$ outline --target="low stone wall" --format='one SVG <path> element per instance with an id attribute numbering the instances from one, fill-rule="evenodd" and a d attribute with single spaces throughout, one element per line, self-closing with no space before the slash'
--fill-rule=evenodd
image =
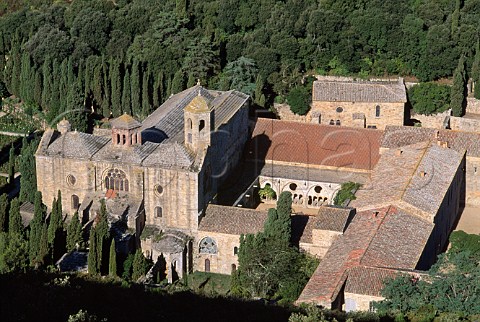
<path id="1" fill-rule="evenodd" d="M 450 117 L 450 128 L 453 130 L 461 131 L 474 132 L 480 132 L 480 119 L 469 118 L 463 117 L 452 117 L 454 116 Z"/>
<path id="2" fill-rule="evenodd" d="M 429 128 L 431 128 L 442 129 L 444 124 L 445 118 L 451 115 L 451 111 L 450 109 L 442 113 L 434 114 L 430 115 L 416 114 L 412 113 L 411 118 L 417 120 L 421 122 L 422 127 Z"/>
<path id="3" fill-rule="evenodd" d="M 293 121 L 304 122 L 308 121 L 307 120 L 306 116 L 299 115 L 295 114 L 291 111 L 290 106 L 287 104 L 282 104 L 274 103 L 274 108 L 277 112 L 278 117 L 282 120 Z"/>
<path id="4" fill-rule="evenodd" d="M 479 114 L 480 114 L 480 100 L 473 97 L 468 97 L 467 100 L 466 113 Z"/>

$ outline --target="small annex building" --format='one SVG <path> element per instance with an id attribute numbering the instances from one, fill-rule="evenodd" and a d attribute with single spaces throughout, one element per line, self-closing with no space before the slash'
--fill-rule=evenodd
<path id="1" fill-rule="evenodd" d="M 402 78 L 395 80 L 364 80 L 345 77 L 319 76 L 313 84 L 311 109 L 307 117 L 310 122 L 318 124 L 364 128 L 369 128 L 384 129 L 388 125 L 404 125 L 405 121 L 405 111 L 407 99 L 405 84 Z"/>

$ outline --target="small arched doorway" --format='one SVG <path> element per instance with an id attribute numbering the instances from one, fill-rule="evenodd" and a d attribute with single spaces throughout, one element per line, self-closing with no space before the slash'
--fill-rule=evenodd
<path id="1" fill-rule="evenodd" d="M 209 259 L 205 259 L 205 272 L 210 272 L 210 261 Z"/>

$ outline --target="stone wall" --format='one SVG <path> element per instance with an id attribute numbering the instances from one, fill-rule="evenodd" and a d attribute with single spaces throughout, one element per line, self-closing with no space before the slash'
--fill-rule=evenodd
<path id="1" fill-rule="evenodd" d="M 300 243 L 300 248 L 306 252 L 318 258 L 322 259 L 325 255 L 328 250 L 336 237 L 337 237 L 343 234 L 339 232 L 312 229 L 312 243 Z"/>
<path id="2" fill-rule="evenodd" d="M 370 311 L 370 303 L 376 301 L 380 301 L 384 299 L 383 297 L 372 296 L 368 295 L 358 294 L 345 292 L 344 296 L 345 298 L 345 303 L 343 308 L 341 308 L 347 312 L 354 311 Z"/>
<path id="3" fill-rule="evenodd" d="M 404 125 L 405 113 L 405 103 L 383 103 L 349 102 L 329 102 L 313 101 L 312 108 L 307 115 L 308 122 L 330 125 L 338 125 L 354 127 L 365 127 L 374 126 L 378 129 L 384 129 L 388 125 Z M 380 106 L 380 112 L 379 117 L 376 117 L 376 106 Z"/>
<path id="4" fill-rule="evenodd" d="M 289 105 L 288 104 L 284 104 L 274 103 L 274 108 L 276 111 L 279 118 L 279 119 L 289 121 L 307 122 L 307 119 L 305 115 L 298 115 L 292 112 Z"/>
<path id="5" fill-rule="evenodd" d="M 467 156 L 466 161 L 466 166 L 465 173 L 466 177 L 465 198 L 465 203 L 469 206 L 480 207 L 480 157 L 473 157 Z"/>
<path id="6" fill-rule="evenodd" d="M 417 114 L 412 111 L 411 119 L 420 121 L 421 122 L 421 126 L 427 128 L 433 128 L 440 129 L 444 128 L 444 126 L 445 118 L 449 117 L 451 115 L 451 111 L 450 109 L 446 111 L 441 113 L 440 113 L 429 115 Z"/>
<path id="7" fill-rule="evenodd" d="M 467 100 L 466 112 L 469 113 L 476 114 L 480 114 L 480 100 L 476 99 L 473 97 L 468 97 Z"/>
<path id="8" fill-rule="evenodd" d="M 205 271 L 206 267 L 206 260 L 208 260 L 210 264 L 210 272 L 230 275 L 238 266 L 238 255 L 234 254 L 235 247 L 239 248 L 240 244 L 240 236 L 220 233 L 199 231 L 198 233 L 198 237 L 194 243 L 194 266 L 196 271 Z M 206 237 L 210 237 L 217 243 L 217 254 L 199 254 L 199 242 Z"/>
<path id="9" fill-rule="evenodd" d="M 465 116 L 463 117 L 455 117 L 451 116 L 450 119 L 450 128 L 453 130 L 472 132 L 480 132 L 480 117 L 479 119 L 473 118 L 469 118 Z"/>

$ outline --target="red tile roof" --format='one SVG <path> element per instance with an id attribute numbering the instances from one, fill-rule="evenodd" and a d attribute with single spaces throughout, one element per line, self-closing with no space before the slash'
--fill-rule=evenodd
<path id="1" fill-rule="evenodd" d="M 343 127 L 295 122 L 258 118 L 247 150 L 249 159 L 294 163 L 296 164 L 335 167 L 341 167 L 366 170 L 371 170 L 379 160 L 379 149 L 383 131 L 370 129 Z"/>

